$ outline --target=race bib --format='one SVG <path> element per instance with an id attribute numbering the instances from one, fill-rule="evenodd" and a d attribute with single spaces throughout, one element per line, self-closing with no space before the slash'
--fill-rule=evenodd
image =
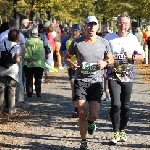
<path id="1" fill-rule="evenodd" d="M 115 54 L 114 57 L 115 63 L 122 64 L 127 64 L 128 62 L 128 60 L 127 60 L 125 55 L 123 54 Z"/>
<path id="2" fill-rule="evenodd" d="M 93 74 L 98 70 L 97 63 L 92 63 L 82 62 L 81 69 L 81 73 L 86 74 Z"/>

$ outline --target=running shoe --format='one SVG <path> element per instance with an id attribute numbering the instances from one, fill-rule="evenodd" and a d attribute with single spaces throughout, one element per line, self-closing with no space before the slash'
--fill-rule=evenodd
<path id="1" fill-rule="evenodd" d="M 96 130 L 96 123 L 93 121 L 92 123 L 88 123 L 88 134 L 92 135 Z"/>
<path id="2" fill-rule="evenodd" d="M 116 144 L 118 144 L 116 143 L 120 141 L 120 136 L 119 132 L 114 132 L 114 136 L 113 137 L 110 141 L 111 143 Z"/>
<path id="3" fill-rule="evenodd" d="M 120 142 L 126 142 L 127 141 L 127 137 L 125 131 L 123 130 L 121 130 L 119 134 L 120 136 Z"/>
<path id="4" fill-rule="evenodd" d="M 105 101 L 109 101 L 110 100 L 107 96 L 104 100 Z"/>
<path id="5" fill-rule="evenodd" d="M 80 149 L 78 150 L 89 150 L 87 144 L 87 142 L 86 141 L 82 141 L 80 147 Z"/>

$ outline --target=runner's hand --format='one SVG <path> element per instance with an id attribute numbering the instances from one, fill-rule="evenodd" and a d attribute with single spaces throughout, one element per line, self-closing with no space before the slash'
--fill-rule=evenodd
<path id="1" fill-rule="evenodd" d="M 128 59 L 132 59 L 132 55 L 129 51 L 125 51 L 127 52 L 124 52 L 124 54 L 127 58 Z"/>
<path id="2" fill-rule="evenodd" d="M 72 62 L 71 65 L 72 70 L 75 70 L 80 67 L 80 65 L 79 67 L 77 62 Z"/>
<path id="3" fill-rule="evenodd" d="M 107 62 L 105 61 L 97 61 L 98 68 L 100 69 L 100 70 L 105 68 L 107 66 Z"/>

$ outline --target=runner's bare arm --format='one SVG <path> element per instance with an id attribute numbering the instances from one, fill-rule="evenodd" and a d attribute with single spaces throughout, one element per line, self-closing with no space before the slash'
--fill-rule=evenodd
<path id="1" fill-rule="evenodd" d="M 67 50 L 66 57 L 65 55 L 64 60 L 67 65 L 67 66 L 71 67 L 72 61 L 71 60 L 71 56 L 72 56 Z"/>
<path id="2" fill-rule="evenodd" d="M 77 62 L 72 62 L 71 60 L 71 56 L 72 56 L 67 50 L 67 53 L 65 57 L 64 56 L 64 60 L 67 65 L 68 66 L 72 68 L 74 70 L 75 70 L 80 67 L 80 65 L 79 67 Z"/>
<path id="3" fill-rule="evenodd" d="M 114 58 L 112 52 L 108 52 L 106 55 L 106 60 L 105 60 L 108 66 L 109 65 L 110 65 L 114 63 Z"/>
<path id="4" fill-rule="evenodd" d="M 97 61 L 98 68 L 100 69 L 104 69 L 105 67 L 110 65 L 114 63 L 114 58 L 112 54 L 112 52 L 110 52 L 106 54 L 106 60 L 102 61 Z"/>
<path id="5" fill-rule="evenodd" d="M 138 55 L 134 55 L 133 58 L 135 61 L 143 60 L 143 55 L 141 54 L 136 54 Z"/>

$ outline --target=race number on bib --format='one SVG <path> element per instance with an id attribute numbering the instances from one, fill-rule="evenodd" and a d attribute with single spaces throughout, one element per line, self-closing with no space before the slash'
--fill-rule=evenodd
<path id="1" fill-rule="evenodd" d="M 127 64 L 128 62 L 128 60 L 127 60 L 125 55 L 123 54 L 114 54 L 114 58 L 116 63 L 121 64 Z"/>
<path id="2" fill-rule="evenodd" d="M 86 74 L 93 74 L 98 70 L 97 63 L 92 63 L 82 62 L 81 71 L 81 73 Z"/>
<path id="3" fill-rule="evenodd" d="M 115 54 L 114 56 L 116 57 L 113 59 L 118 60 L 126 59 L 126 56 L 123 54 Z"/>

